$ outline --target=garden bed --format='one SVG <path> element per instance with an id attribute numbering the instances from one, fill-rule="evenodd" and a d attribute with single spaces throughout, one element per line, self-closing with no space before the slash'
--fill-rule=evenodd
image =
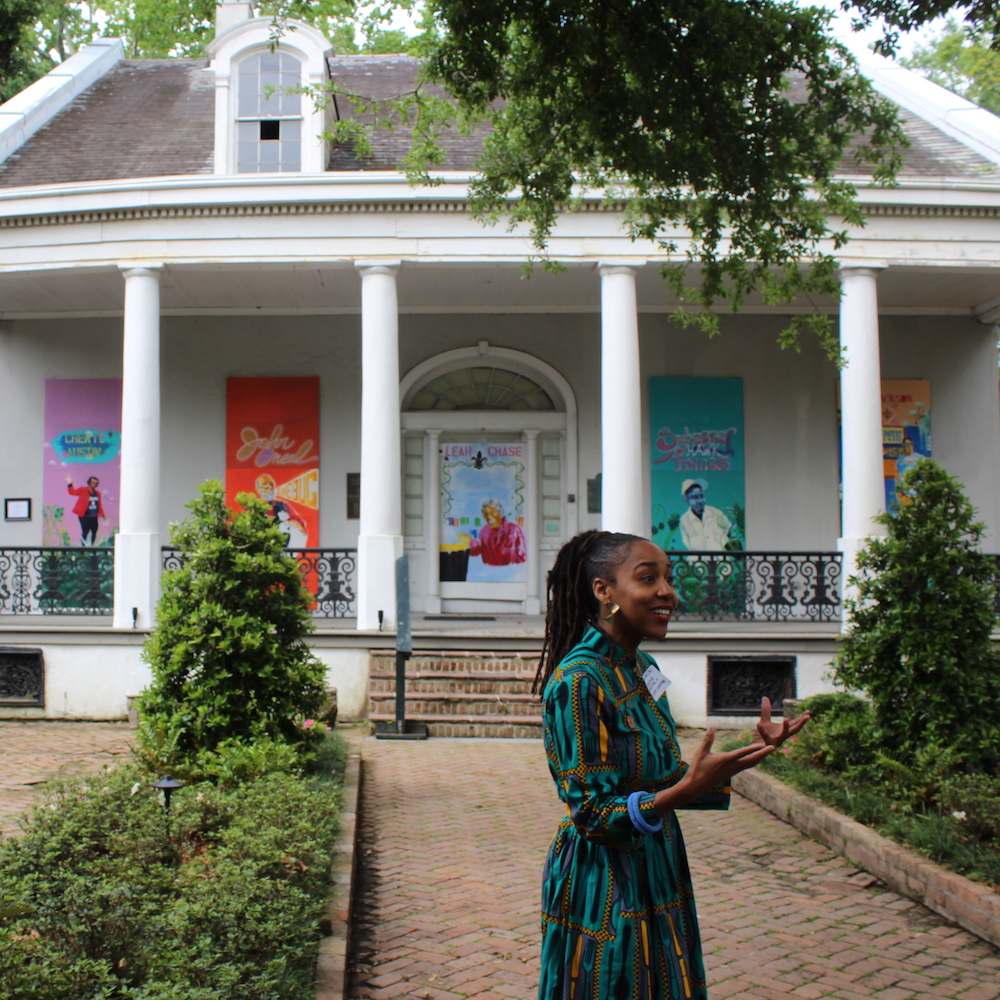
<path id="1" fill-rule="evenodd" d="M 260 755 L 278 763 L 278 770 L 256 769 L 246 755 L 222 762 L 211 780 L 194 780 L 173 794 L 169 820 L 152 784 L 156 776 L 137 762 L 54 786 L 26 824 L 24 835 L 0 843 L 0 995 L 27 1000 L 87 1000 L 98 996 L 116 1000 L 253 1000 L 272 995 L 288 1000 L 313 1000 L 323 919 L 327 919 L 331 877 L 337 858 L 340 805 L 345 754 L 342 740 L 328 740 L 311 774 L 300 774 L 293 760 L 273 751 Z"/>
<path id="2" fill-rule="evenodd" d="M 739 793 L 874 875 L 895 891 L 924 905 L 993 945 L 1000 947 L 1000 895 L 995 889 L 950 871 L 883 836 L 873 830 L 783 783 L 775 777 L 758 769 L 741 773 L 734 779 L 733 787 Z"/>

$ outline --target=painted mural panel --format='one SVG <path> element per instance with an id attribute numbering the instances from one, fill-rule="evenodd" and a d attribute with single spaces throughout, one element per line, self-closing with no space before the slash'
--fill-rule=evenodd
<path id="1" fill-rule="evenodd" d="M 524 532 L 524 507 L 527 484 L 524 443 L 443 444 L 442 449 L 441 486 L 442 534 L 440 562 L 442 582 L 526 582 L 527 543 L 537 541 L 526 539 Z"/>
<path id="2" fill-rule="evenodd" d="M 293 550 L 319 547 L 319 377 L 234 378 L 227 379 L 226 479 L 226 498 L 229 505 L 236 507 L 235 496 L 241 492 L 255 493 L 270 505 L 272 514 L 287 537 L 286 547 Z"/>
<path id="3" fill-rule="evenodd" d="M 904 474 L 922 457 L 932 457 L 931 432 L 931 401 L 929 380 L 883 380 L 881 384 L 883 447 L 883 470 L 885 485 L 886 509 L 891 510 L 899 504 L 898 484 Z"/>
<path id="4" fill-rule="evenodd" d="M 42 510 L 43 514 L 43 546 L 110 546 L 119 526 L 121 415 L 121 379 L 48 379 L 45 384 L 44 459 Z"/>
<path id="5" fill-rule="evenodd" d="M 745 516 L 743 390 L 740 378 L 662 378 L 650 378 L 649 400 L 651 455 L 652 539 L 665 550 L 720 551 L 745 548 Z"/>

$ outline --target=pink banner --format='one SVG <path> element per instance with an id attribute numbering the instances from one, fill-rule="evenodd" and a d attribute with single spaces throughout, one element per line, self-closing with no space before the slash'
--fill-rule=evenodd
<path id="1" fill-rule="evenodd" d="M 121 408 L 121 379 L 51 379 L 46 381 L 43 492 L 43 546 L 110 545 L 119 523 Z"/>

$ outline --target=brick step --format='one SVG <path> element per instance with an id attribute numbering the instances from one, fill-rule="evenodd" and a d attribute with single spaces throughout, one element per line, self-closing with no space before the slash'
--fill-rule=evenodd
<path id="1" fill-rule="evenodd" d="M 523 695 L 529 697 L 535 697 L 530 690 L 530 683 L 524 680 L 513 680 L 497 681 L 486 679 L 475 679 L 471 680 L 450 678 L 446 675 L 422 675 L 415 677 L 407 675 L 405 688 L 409 692 L 455 694 L 488 696 L 497 695 L 504 696 Z M 371 677 L 369 688 L 371 693 L 395 691 L 395 678 L 381 677 Z"/>
<path id="2" fill-rule="evenodd" d="M 467 681 L 480 681 L 484 684 L 531 684 L 534 674 L 530 677 L 526 674 L 481 674 L 470 671 L 462 674 L 457 671 L 453 673 L 449 670 L 408 670 L 406 672 L 406 683 L 413 681 L 453 681 L 457 683 Z M 371 670 L 368 675 L 373 681 L 396 681 L 396 670 Z"/>
<path id="3" fill-rule="evenodd" d="M 537 738 L 542 734 L 539 699 L 529 691 L 538 666 L 538 654 L 511 652 L 431 651 L 421 650 L 406 663 L 406 718 L 426 723 L 432 735 Z M 369 720 L 374 721 L 394 720 L 396 662 L 394 652 L 372 653 L 369 665 Z"/>
<path id="4" fill-rule="evenodd" d="M 540 717 L 537 699 L 512 696 L 505 698 L 471 698 L 459 695 L 423 695 L 408 692 L 406 698 L 406 711 L 409 718 L 410 712 L 450 717 L 461 715 L 480 717 L 490 715 L 505 717 Z M 371 693 L 369 698 L 370 718 L 375 718 L 380 708 L 387 711 L 395 704 L 395 694 L 390 692 Z"/>
<path id="5" fill-rule="evenodd" d="M 408 714 L 407 720 L 426 723 L 431 737 L 502 738 L 542 738 L 542 718 L 494 716 L 454 716 L 445 718 L 431 714 Z M 395 714 L 378 713 L 370 715 L 370 722 L 394 720 Z"/>
<path id="6" fill-rule="evenodd" d="M 494 675 L 510 675 L 533 678 L 537 670 L 538 660 L 537 655 L 506 654 L 501 656 L 476 654 L 453 654 L 449 653 L 431 654 L 422 651 L 409 659 L 406 673 L 432 672 L 436 673 Z M 370 659 L 370 673 L 395 673 L 395 653 L 373 653 Z"/>

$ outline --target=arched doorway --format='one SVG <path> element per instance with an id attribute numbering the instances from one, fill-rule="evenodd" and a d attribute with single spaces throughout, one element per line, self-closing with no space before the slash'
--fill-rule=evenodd
<path id="1" fill-rule="evenodd" d="M 428 614 L 495 613 L 539 614 L 544 589 L 541 583 L 558 547 L 577 530 L 577 458 L 575 397 L 567 381 L 554 368 L 523 352 L 494 347 L 484 341 L 473 347 L 449 351 L 416 365 L 400 382 L 403 441 L 403 499 L 405 547 L 411 558 L 411 585 L 414 609 Z"/>

